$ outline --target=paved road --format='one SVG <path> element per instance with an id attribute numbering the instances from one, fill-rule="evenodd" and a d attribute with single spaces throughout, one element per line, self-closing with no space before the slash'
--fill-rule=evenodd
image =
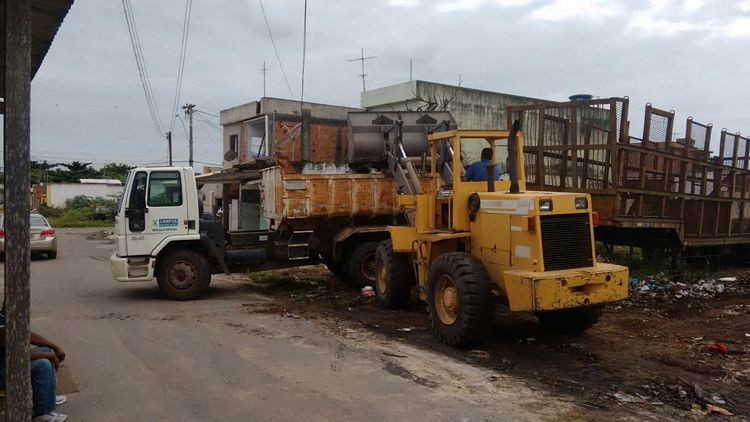
<path id="1" fill-rule="evenodd" d="M 61 231 L 59 241 L 59 259 L 32 261 L 32 328 L 61 343 L 69 355 L 67 363 L 80 391 L 69 396 L 69 402 L 61 410 L 83 421 L 329 420 L 549 420 L 569 417 L 578 412 L 570 403 L 525 386 L 522 380 L 509 378 L 363 331 L 350 330 L 344 335 L 332 333 L 310 321 L 273 315 L 257 315 L 243 311 L 243 305 L 270 300 L 243 287 L 241 283 L 217 280 L 206 299 L 190 302 L 162 301 L 154 284 L 118 284 L 111 279 L 107 260 L 114 246 L 106 242 L 87 240 L 83 230 Z"/>

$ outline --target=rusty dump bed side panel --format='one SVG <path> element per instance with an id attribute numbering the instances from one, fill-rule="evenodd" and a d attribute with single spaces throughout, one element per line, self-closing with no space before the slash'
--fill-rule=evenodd
<path id="1" fill-rule="evenodd" d="M 712 143 L 712 125 L 699 123 L 688 117 L 684 126 L 677 124 L 674 112 L 655 108 L 648 104 L 645 109 L 643 133 L 636 133 L 628 124 L 628 98 L 604 99 L 514 107 L 508 109 L 508 120 L 520 119 L 524 132 L 524 157 L 528 189 L 591 193 L 594 210 L 599 213 L 600 225 L 610 233 L 614 230 L 647 244 L 653 240 L 642 236 L 644 230 L 671 230 L 678 234 L 683 246 L 709 246 L 750 243 L 750 138 L 722 130 Z M 683 136 L 675 137 L 676 132 Z"/>
<path id="2" fill-rule="evenodd" d="M 397 185 L 394 179 L 383 174 L 284 174 L 278 166 L 262 170 L 263 198 L 262 197 L 264 217 L 276 220 L 313 218 L 393 216 L 399 213 L 397 201 Z M 427 187 L 427 179 L 423 185 Z"/>

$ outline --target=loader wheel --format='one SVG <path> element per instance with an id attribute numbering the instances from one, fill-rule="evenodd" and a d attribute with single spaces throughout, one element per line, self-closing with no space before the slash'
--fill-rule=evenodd
<path id="1" fill-rule="evenodd" d="M 360 245 L 350 254 L 348 255 L 348 259 L 344 265 L 348 267 L 348 274 L 351 284 L 357 287 L 372 286 L 376 280 L 376 252 L 379 242 L 368 242 Z"/>
<path id="2" fill-rule="evenodd" d="M 583 332 L 592 327 L 598 320 L 602 314 L 603 306 L 590 306 L 586 307 L 567 309 L 555 311 L 539 312 L 537 316 L 541 325 L 546 329 L 569 334 L 578 334 Z"/>
<path id="3" fill-rule="evenodd" d="M 197 298 L 203 294 L 210 284 L 211 275 L 207 261 L 203 256 L 196 252 L 188 250 L 179 250 L 170 253 L 158 262 L 157 273 L 157 279 L 158 285 L 163 295 L 171 300 L 192 300 Z"/>
<path id="4" fill-rule="evenodd" d="M 377 298 L 383 307 L 393 309 L 398 308 L 402 308 L 408 305 L 411 294 L 411 287 L 415 279 L 413 267 L 410 262 L 408 254 L 394 252 L 391 239 L 380 243 L 376 252 L 376 275 L 375 290 Z"/>
<path id="5" fill-rule="evenodd" d="M 442 255 L 435 259 L 430 268 L 428 283 L 428 306 L 432 326 L 438 338 L 443 342 L 452 346 L 458 346 L 475 342 L 480 339 L 490 321 L 492 313 L 491 288 L 491 281 L 487 270 L 479 260 L 469 254 L 462 252 L 455 252 Z"/>

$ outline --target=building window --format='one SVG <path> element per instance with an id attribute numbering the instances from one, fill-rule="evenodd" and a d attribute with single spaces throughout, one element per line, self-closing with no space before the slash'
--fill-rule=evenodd
<path id="1" fill-rule="evenodd" d="M 229 140 L 229 146 L 231 152 L 238 153 L 239 151 L 239 142 L 238 135 L 234 134 L 236 135 L 230 135 Z"/>

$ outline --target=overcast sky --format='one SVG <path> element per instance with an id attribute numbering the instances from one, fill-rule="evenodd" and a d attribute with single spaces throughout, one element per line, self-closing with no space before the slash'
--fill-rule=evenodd
<path id="1" fill-rule="evenodd" d="M 644 103 L 677 111 L 676 132 L 684 132 L 684 119 L 689 115 L 702 122 L 750 134 L 750 80 L 746 62 L 750 48 L 750 1 L 668 0 L 467 0 L 309 1 L 305 101 L 358 106 L 361 87 L 359 63 L 347 62 L 365 48 L 365 54 L 378 56 L 366 66 L 367 87 L 376 88 L 409 80 L 409 59 L 414 60 L 414 78 L 452 84 L 460 75 L 466 87 L 558 100 L 574 93 L 589 93 L 599 97 L 630 96 L 630 119 L 639 124 L 630 131 L 639 133 Z M 101 164 L 112 160 L 136 164 L 165 162 L 167 145 L 151 121 L 140 83 L 120 0 L 76 0 L 32 85 L 32 157 L 56 162 L 77 159 Z M 267 96 L 291 98 L 270 41 L 258 0 L 194 0 L 180 105 L 190 101 L 209 114 L 262 97 L 262 62 L 267 64 Z M 162 120 L 169 125 L 176 80 L 185 0 L 131 0 L 145 59 Z M 303 0 L 264 0 L 264 6 L 293 95 L 300 95 L 302 48 Z M 196 122 L 196 161 L 221 163 L 220 132 L 207 122 Z M 176 121 L 174 142 L 176 160 L 187 160 L 187 143 L 180 119 Z M 199 115 L 216 125 L 217 120 L 207 115 Z"/>

